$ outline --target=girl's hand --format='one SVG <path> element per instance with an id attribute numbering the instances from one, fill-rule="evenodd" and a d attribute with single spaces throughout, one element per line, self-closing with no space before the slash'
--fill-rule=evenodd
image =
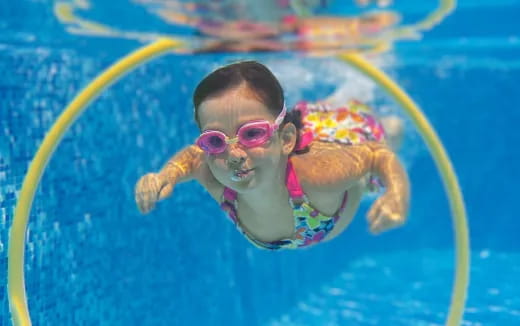
<path id="1" fill-rule="evenodd" d="M 168 183 L 166 178 L 156 173 L 148 173 L 139 179 L 136 185 L 135 190 L 135 198 L 138 208 L 141 213 L 145 214 L 151 211 L 155 206 L 156 202 L 165 198 L 171 195 L 174 187 L 174 183 Z"/>
<path id="2" fill-rule="evenodd" d="M 397 192 L 387 192 L 375 201 L 368 213 L 367 217 L 370 227 L 370 231 L 374 234 L 378 234 L 384 231 L 403 225 L 406 220 L 406 217 L 408 209 L 408 205 L 407 200 Z"/>

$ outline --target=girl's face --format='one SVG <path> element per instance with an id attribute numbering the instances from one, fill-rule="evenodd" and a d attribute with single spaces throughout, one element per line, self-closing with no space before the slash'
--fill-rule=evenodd
<path id="1" fill-rule="evenodd" d="M 238 192 L 245 192 L 251 189 L 266 188 L 271 184 L 284 177 L 283 168 L 286 164 L 287 152 L 282 144 L 279 129 L 265 144 L 251 148 L 246 148 L 238 142 L 228 145 L 224 152 L 217 154 L 207 154 L 207 162 L 210 169 L 217 180 L 224 185 Z M 227 91 L 221 95 L 203 100 L 198 109 L 198 115 L 202 132 L 209 130 L 217 130 L 222 132 L 230 138 L 234 138 L 240 126 L 254 120 L 266 120 L 273 124 L 275 118 L 264 104 L 253 96 L 245 86 L 239 88 Z"/>

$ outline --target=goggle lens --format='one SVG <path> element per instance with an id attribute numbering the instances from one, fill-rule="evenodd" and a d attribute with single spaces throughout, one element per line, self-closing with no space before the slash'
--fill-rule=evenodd
<path id="1" fill-rule="evenodd" d="M 238 132 L 238 136 L 239 142 L 243 145 L 247 147 L 252 147 L 261 145 L 267 141 L 270 136 L 269 127 L 269 123 L 259 122 L 261 123 L 255 123 L 251 125 L 242 127 Z"/>
<path id="2" fill-rule="evenodd" d="M 211 154 L 215 154 L 223 152 L 227 146 L 225 135 L 215 131 L 202 134 L 197 141 L 197 145 L 202 149 L 207 152 Z"/>

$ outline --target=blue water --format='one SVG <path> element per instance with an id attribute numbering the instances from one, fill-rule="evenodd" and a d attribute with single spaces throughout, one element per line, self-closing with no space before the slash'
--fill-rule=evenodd
<path id="1" fill-rule="evenodd" d="M 212 69 L 237 58 L 254 58 L 267 64 L 277 74 L 287 92 L 289 105 L 302 98 L 318 100 L 342 85 L 380 108 L 399 113 L 397 106 L 375 86 L 334 59 L 272 54 L 242 55 L 165 56 L 137 69 L 103 94 L 70 129 L 49 164 L 33 203 L 26 246 L 26 279 L 29 304 L 34 325 L 442 325 L 448 309 L 454 269 L 453 233 L 447 201 L 429 153 L 408 121 L 401 157 L 409 172 L 413 188 L 410 221 L 405 227 L 374 238 L 367 231 L 364 214 L 371 201 L 367 199 L 353 225 L 337 240 L 306 250 L 270 253 L 255 249 L 241 237 L 200 186 L 192 182 L 178 186 L 172 199 L 160 204 L 151 215 L 140 216 L 133 201 L 133 187 L 140 174 L 159 169 L 168 157 L 197 137 L 190 98 L 197 81 Z M 459 9 L 418 41 L 398 42 L 392 51 L 370 58 L 400 83 L 422 108 L 443 141 L 457 171 L 467 206 L 472 246 L 471 280 L 463 325 L 517 325 L 520 319 L 519 282 L 520 270 L 516 182 L 519 178 L 520 155 L 517 149 L 520 97 L 514 89 L 520 80 L 520 44 L 517 15 L 520 11 L 520 1 L 459 1 Z M 0 280 L 0 326 L 10 325 L 6 288 L 7 241 L 17 196 L 27 168 L 42 138 L 69 101 L 103 69 L 142 44 L 136 41 L 69 34 L 53 15 L 52 1 L 0 2 Z M 398 7 L 410 21 L 436 6 L 432 0 L 424 4 L 405 0 Z M 151 30 L 165 27 L 158 20 L 145 23 L 123 14 L 112 17 L 114 26 L 136 25 L 135 29 Z M 124 13 L 124 6 L 110 5 L 112 12 Z M 99 1 L 95 17 L 104 17 Z"/>

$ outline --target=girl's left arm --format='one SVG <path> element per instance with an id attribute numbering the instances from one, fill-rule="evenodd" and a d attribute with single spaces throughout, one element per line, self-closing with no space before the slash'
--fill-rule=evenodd
<path id="1" fill-rule="evenodd" d="M 370 225 L 370 231 L 376 234 L 391 228 L 404 224 L 408 213 L 410 197 L 410 186 L 408 176 L 404 168 L 395 153 L 390 150 L 386 145 L 378 143 L 368 143 L 366 144 L 371 150 L 371 171 L 380 178 L 386 189 L 385 193 L 375 201 L 368 213 L 367 217 Z"/>
<path id="2" fill-rule="evenodd" d="M 292 159 L 304 188 L 309 190 L 313 189 L 316 193 L 334 193 L 343 192 L 358 184 L 367 174 L 378 176 L 382 182 L 385 188 L 384 194 L 374 202 L 367 215 L 371 232 L 376 234 L 401 225 L 405 222 L 409 206 L 410 194 L 410 187 L 407 174 L 398 158 L 387 145 L 377 142 L 367 142 L 355 145 L 344 145 L 335 143 L 313 142 L 308 153 L 301 155 L 295 155 Z"/>

